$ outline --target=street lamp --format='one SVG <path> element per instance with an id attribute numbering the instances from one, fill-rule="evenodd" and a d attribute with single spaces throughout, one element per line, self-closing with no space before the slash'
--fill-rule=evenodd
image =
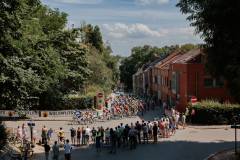
<path id="1" fill-rule="evenodd" d="M 35 125 L 35 124 L 31 119 L 31 121 L 27 123 L 30 129 L 31 142 L 31 146 L 32 148 L 35 147 L 33 143 L 33 128 Z"/>
<path id="2" fill-rule="evenodd" d="M 234 116 L 234 121 L 235 121 L 233 125 L 230 125 L 232 126 L 230 127 L 235 129 L 235 148 L 234 146 L 235 150 L 235 154 L 237 155 L 238 154 L 237 149 L 237 129 L 239 129 L 240 127 L 240 125 L 236 123 L 239 123 L 240 118 L 240 114 L 236 116 Z"/>

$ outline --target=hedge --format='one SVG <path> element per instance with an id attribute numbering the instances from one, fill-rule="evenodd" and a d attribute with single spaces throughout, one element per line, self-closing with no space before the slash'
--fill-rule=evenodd
<path id="1" fill-rule="evenodd" d="M 94 105 L 94 97 L 90 96 L 78 96 L 74 97 L 67 97 L 63 99 L 63 105 L 65 109 L 81 109 L 92 108 Z"/>
<path id="2" fill-rule="evenodd" d="M 191 106 L 190 104 L 189 108 L 190 110 L 189 114 L 190 113 L 189 117 L 191 121 L 191 123 L 196 124 L 206 124 L 210 125 L 219 124 L 232 124 L 234 123 L 236 118 L 234 118 L 235 116 L 240 115 L 240 105 L 238 104 L 234 104 L 226 103 L 222 104 L 218 102 L 210 100 L 206 100 L 201 102 L 200 102 L 195 105 Z M 193 115 L 191 115 L 193 108 L 195 112 L 195 114 Z"/>

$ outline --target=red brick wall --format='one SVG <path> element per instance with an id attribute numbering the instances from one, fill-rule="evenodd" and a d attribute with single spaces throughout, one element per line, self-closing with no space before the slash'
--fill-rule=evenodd
<path id="1" fill-rule="evenodd" d="M 180 74 L 180 86 L 179 95 L 180 97 L 179 102 L 176 106 L 178 111 L 184 111 L 187 104 L 192 96 L 196 96 L 199 100 L 207 99 L 228 100 L 230 99 L 226 85 L 222 88 L 206 88 L 204 85 L 204 79 L 207 74 L 205 73 L 205 69 L 203 64 L 172 64 L 170 68 L 171 68 L 171 74 L 173 70 L 174 71 L 178 71 Z M 176 100 L 176 95 L 172 93 L 172 98 Z"/>

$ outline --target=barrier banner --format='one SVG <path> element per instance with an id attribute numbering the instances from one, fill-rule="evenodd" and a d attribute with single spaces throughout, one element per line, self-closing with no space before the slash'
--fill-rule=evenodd
<path id="1" fill-rule="evenodd" d="M 37 116 L 38 118 L 38 116 L 43 117 L 59 117 L 72 116 L 74 112 L 74 110 L 70 110 L 54 111 L 39 111 L 35 110 L 37 111 L 25 111 L 26 115 L 29 117 Z M 19 117 L 19 116 L 15 111 L 11 110 L 0 110 L 0 117 Z"/>

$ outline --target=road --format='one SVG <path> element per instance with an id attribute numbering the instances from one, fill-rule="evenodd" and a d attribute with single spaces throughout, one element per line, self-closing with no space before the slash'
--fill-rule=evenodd
<path id="1" fill-rule="evenodd" d="M 165 139 L 160 139 L 158 144 L 147 144 L 139 145 L 136 150 L 122 149 L 122 148 L 117 150 L 117 154 L 112 155 L 107 148 L 104 148 L 101 153 L 97 153 L 93 146 L 79 148 L 75 148 L 72 153 L 72 160 L 82 160 L 80 159 L 89 160 L 136 160 L 134 159 L 141 160 L 155 159 L 166 160 L 201 160 L 205 158 L 209 155 L 220 150 L 234 147 L 234 130 L 229 127 L 231 126 L 189 126 L 185 129 L 179 129 L 175 135 Z M 67 132 L 73 125 L 69 125 L 67 121 L 36 121 L 36 127 L 38 131 L 38 136 L 40 136 L 40 131 L 42 126 L 46 125 L 49 129 L 50 127 L 57 130 L 61 127 Z M 121 123 L 128 124 L 142 119 L 139 117 L 135 117 L 133 118 L 126 118 L 119 120 L 113 120 L 105 122 L 98 122 L 90 126 L 94 126 L 113 127 Z M 144 119 L 149 120 L 155 117 L 160 116 L 158 110 L 148 112 L 144 117 Z M 43 149 L 38 147 L 37 148 L 34 160 L 43 160 L 44 158 Z M 22 124 L 24 122 L 6 122 L 7 127 L 15 127 Z M 63 152 L 61 155 L 60 160 L 64 159 L 63 156 Z M 73 126 L 78 127 L 77 124 Z M 69 136 L 69 133 L 66 134 Z"/>

